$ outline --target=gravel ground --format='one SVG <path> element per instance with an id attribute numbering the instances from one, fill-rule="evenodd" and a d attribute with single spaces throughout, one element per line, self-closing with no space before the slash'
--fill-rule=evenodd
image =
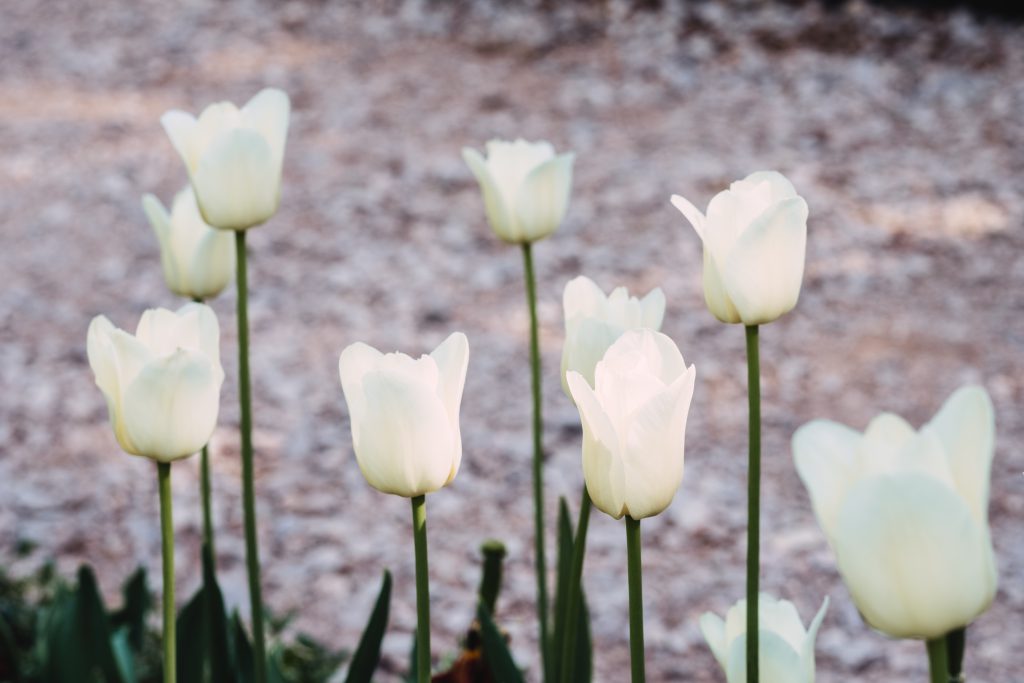
<path id="1" fill-rule="evenodd" d="M 415 618 L 408 503 L 370 490 L 355 467 L 336 365 L 339 350 L 354 340 L 420 353 L 455 329 L 467 332 L 473 351 L 462 412 L 465 464 L 453 486 L 430 497 L 435 650 L 451 647 L 471 616 L 480 541 L 504 538 L 511 552 L 500 612 L 519 660 L 536 670 L 532 586 L 527 320 L 518 251 L 495 240 L 484 221 L 478 190 L 458 151 L 494 136 L 542 138 L 578 153 L 573 201 L 565 227 L 536 248 L 546 388 L 548 515 L 562 493 L 575 503 L 580 485 L 578 416 L 558 387 L 562 286 L 584 272 L 604 287 L 664 288 L 669 302 L 665 328 L 698 369 L 683 487 L 669 511 L 644 523 L 647 654 L 651 681 L 723 681 L 696 627 L 702 611 L 724 611 L 743 591 L 746 412 L 742 329 L 717 323 L 702 306 L 699 241 L 667 200 L 676 191 L 702 205 L 729 181 L 758 168 L 778 168 L 792 179 L 811 207 L 806 280 L 798 310 L 763 330 L 764 398 L 763 585 L 794 602 L 807 620 L 827 594 L 833 603 L 818 639 L 818 681 L 925 681 L 923 645 L 889 640 L 865 627 L 852 606 L 792 464 L 788 437 L 805 420 L 830 416 L 860 428 L 884 408 L 920 424 L 963 382 L 983 382 L 995 400 L 998 433 L 990 513 L 1002 580 L 995 604 L 970 630 L 967 669 L 972 683 L 1024 682 L 1024 462 L 1024 116 L 1024 29 L 962 12 L 921 14 L 853 4 L 831 14 L 817 6 L 701 4 L 632 10 L 622 3 L 568 3 L 544 10 L 498 4 L 189 2 L 11 2 L 0 20 L 0 341 L 0 560 L 22 572 L 51 555 L 67 573 L 83 560 L 94 564 L 109 595 L 140 561 L 159 579 L 156 480 L 150 464 L 118 451 L 84 354 L 87 321 L 100 312 L 129 327 L 145 307 L 178 305 L 163 287 L 155 243 L 137 198 L 150 190 L 169 200 L 185 178 L 157 118 L 172 106 L 195 111 L 215 99 L 243 101 L 266 84 L 286 89 L 294 103 L 281 213 L 251 235 L 251 309 L 260 531 L 268 602 L 277 611 L 297 610 L 297 625 L 335 645 L 354 645 L 384 567 L 398 579 L 382 681 L 403 667 Z M 586 574 L 595 630 L 597 681 L 622 681 L 629 667 L 623 526 L 598 512 L 592 520 Z M 234 364 L 228 361 L 221 423 L 213 442 L 219 563 L 228 599 L 245 609 Z M 181 591 L 198 583 L 197 459 L 174 467 Z M 235 342 L 232 294 L 217 300 L 227 358 Z M 14 539 L 32 539 L 41 547 L 30 559 L 14 558 Z"/>

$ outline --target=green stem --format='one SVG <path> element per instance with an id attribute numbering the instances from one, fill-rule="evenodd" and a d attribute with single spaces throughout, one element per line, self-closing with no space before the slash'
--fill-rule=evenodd
<path id="1" fill-rule="evenodd" d="M 946 637 L 935 638 L 926 642 L 929 661 L 930 683 L 948 683 L 949 679 L 948 670 L 948 663 Z"/>
<path id="2" fill-rule="evenodd" d="M 946 637 L 946 642 L 948 658 L 949 678 L 950 683 L 964 683 L 965 679 L 962 669 L 962 664 L 966 646 L 966 627 L 962 627 L 949 632 Z"/>
<path id="3" fill-rule="evenodd" d="M 158 475 L 162 546 L 163 596 L 163 683 L 176 683 L 176 658 L 174 560 L 174 545 L 171 489 L 170 482 L 170 463 L 159 462 L 157 466 Z"/>
<path id="4" fill-rule="evenodd" d="M 572 678 L 572 665 L 575 661 L 575 646 L 577 642 L 577 633 L 580 601 L 582 592 L 582 574 L 584 562 L 586 539 L 592 503 L 588 490 L 584 484 L 577 528 L 574 537 L 571 571 L 567 590 L 565 619 L 561 642 L 560 679 L 561 683 L 569 683 Z"/>
<path id="5" fill-rule="evenodd" d="M 761 427 L 760 404 L 760 386 L 758 326 L 746 326 L 746 343 L 748 375 L 749 425 L 748 490 L 748 536 L 746 578 L 746 659 L 747 683 L 757 683 L 759 679 L 759 614 L 759 554 Z"/>
<path id="6" fill-rule="evenodd" d="M 249 346 L 249 337 L 247 307 L 247 293 L 246 230 L 235 231 L 237 271 L 237 313 L 239 364 L 239 392 L 240 396 L 242 476 L 244 520 L 247 569 L 252 617 L 255 683 L 266 683 L 266 664 L 263 611 L 258 550 L 254 484 L 251 393 L 248 352 Z"/>
<path id="7" fill-rule="evenodd" d="M 431 666 L 429 585 L 425 496 L 421 495 L 411 498 L 412 509 L 415 558 L 417 618 L 417 683 L 429 683 Z"/>
<path id="8" fill-rule="evenodd" d="M 627 556 L 631 667 L 631 683 L 643 683 L 645 678 L 643 620 L 640 521 L 627 515 L 625 519 L 627 540 Z"/>
<path id="9" fill-rule="evenodd" d="M 532 244 L 528 242 L 522 245 L 528 309 L 530 317 L 530 355 L 533 405 L 533 486 L 535 541 L 535 566 L 537 586 L 537 609 L 539 625 L 539 638 L 544 680 L 553 682 L 554 674 L 550 669 L 548 629 L 548 603 L 546 575 L 544 509 L 543 490 L 543 466 L 541 376 L 535 278 L 532 254 Z"/>
<path id="10" fill-rule="evenodd" d="M 215 558 L 214 537 L 212 514 L 212 494 L 208 445 L 203 445 L 200 456 L 200 473 L 201 501 L 203 520 L 203 541 L 210 549 L 211 555 Z M 193 302 L 203 304 L 204 300 L 199 297 L 194 297 Z"/>

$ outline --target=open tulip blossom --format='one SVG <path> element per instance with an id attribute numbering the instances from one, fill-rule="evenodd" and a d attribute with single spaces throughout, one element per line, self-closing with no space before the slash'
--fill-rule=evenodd
<path id="1" fill-rule="evenodd" d="M 175 196 L 170 214 L 157 197 L 151 194 L 145 195 L 142 200 L 144 211 L 159 241 L 163 274 L 168 288 L 177 295 L 193 299 L 209 299 L 220 294 L 233 277 L 235 266 L 234 244 L 230 233 L 212 228 L 205 223 L 199 210 L 192 187 L 188 185 Z"/>
<path id="2" fill-rule="evenodd" d="M 607 350 L 625 331 L 636 328 L 660 329 L 665 312 L 665 296 L 660 288 L 655 288 L 641 299 L 630 297 L 626 287 L 618 287 L 608 296 L 589 278 L 580 275 L 566 285 L 563 295 L 563 306 L 565 321 L 565 342 L 562 355 L 561 370 L 562 383 L 566 394 L 570 394 L 566 376 L 569 371 L 575 371 L 581 374 L 588 384 L 593 385 L 595 368 Z"/>
<path id="3" fill-rule="evenodd" d="M 709 203 L 706 216 L 689 201 L 676 194 L 671 199 L 673 205 L 683 213 L 703 242 L 703 283 L 706 304 L 711 313 L 723 323 L 742 323 L 749 326 L 772 322 L 794 308 L 799 296 L 804 270 L 808 209 L 807 204 L 783 175 L 773 171 L 753 173 L 716 195 Z"/>
<path id="4" fill-rule="evenodd" d="M 463 148 L 463 157 L 479 183 L 483 195 L 485 212 L 493 230 L 502 240 L 512 243 L 526 243 L 542 239 L 555 231 L 564 219 L 568 206 L 571 188 L 574 155 L 570 153 L 557 155 L 549 142 L 532 143 L 519 139 L 513 142 L 490 140 L 486 146 L 487 158 L 472 148 Z"/>
<path id="5" fill-rule="evenodd" d="M 263 223 L 276 213 L 279 204 L 283 160 L 290 113 L 289 97 L 280 90 L 269 88 L 261 91 L 240 109 L 230 102 L 222 102 L 210 105 L 197 118 L 181 110 L 173 110 L 164 114 L 161 121 L 172 143 L 184 162 L 202 214 L 207 224 L 221 229 L 244 230 Z"/>
<path id="6" fill-rule="evenodd" d="M 134 335 L 114 327 L 105 316 L 97 316 L 89 326 L 87 344 L 88 358 L 98 386 L 106 399 L 111 423 L 118 442 L 126 453 L 144 456 L 159 462 L 168 462 L 190 456 L 200 450 L 210 439 L 217 422 L 220 391 L 224 375 L 219 358 L 219 328 L 213 311 L 205 305 L 190 303 L 175 312 L 164 309 L 151 309 L 143 314 Z"/>
<path id="7" fill-rule="evenodd" d="M 789 601 L 777 599 L 762 592 L 759 596 L 760 667 L 760 683 L 813 683 L 815 679 L 815 640 L 829 604 L 827 596 L 809 628 L 805 629 L 794 605 Z M 709 612 L 700 617 L 700 628 L 714 656 L 725 672 L 728 683 L 744 683 L 747 679 L 745 652 L 746 644 L 746 600 L 742 599 L 729 609 L 725 619 Z"/>
<path id="8" fill-rule="evenodd" d="M 863 618 L 873 627 L 894 637 L 934 640 L 965 626 L 987 609 L 996 593 L 997 571 L 988 525 L 989 475 L 994 445 L 994 419 L 991 401 L 983 388 L 971 386 L 957 390 L 930 421 L 917 432 L 899 416 L 885 413 L 872 420 L 863 434 L 835 422 L 818 420 L 801 427 L 792 439 L 796 467 L 811 496 L 815 514 L 835 554 L 840 572 Z"/>

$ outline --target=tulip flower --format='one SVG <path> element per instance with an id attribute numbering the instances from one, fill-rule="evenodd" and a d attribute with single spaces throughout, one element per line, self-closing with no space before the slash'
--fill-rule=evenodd
<path id="1" fill-rule="evenodd" d="M 835 554 L 839 569 L 857 607 L 869 625 L 896 638 L 937 639 L 970 623 L 988 608 L 997 590 L 997 572 L 987 518 L 990 468 L 994 445 L 994 421 L 992 404 L 984 389 L 972 386 L 959 389 L 948 399 L 933 419 L 917 431 L 897 415 L 883 414 L 872 420 L 863 434 L 835 422 L 818 420 L 801 427 L 792 438 L 796 468 L 809 492 L 817 518 Z"/>
<path id="2" fill-rule="evenodd" d="M 571 187 L 574 155 L 570 152 L 556 156 L 553 146 L 547 142 L 532 143 L 519 139 L 514 142 L 491 140 L 486 145 L 487 158 L 474 149 L 463 148 L 463 157 L 479 183 L 483 196 L 486 214 L 492 228 L 499 238 L 509 243 L 530 243 L 548 236 L 560 226 L 567 211 Z"/>
<path id="3" fill-rule="evenodd" d="M 607 350 L 625 331 L 636 328 L 660 329 L 665 311 L 665 296 L 660 288 L 653 289 L 642 300 L 635 297 L 630 297 L 625 287 L 618 287 L 607 297 L 596 284 L 588 278 L 581 276 L 570 281 L 564 289 L 563 300 L 565 323 L 565 338 L 561 366 L 562 383 L 566 394 L 570 394 L 566 376 L 569 371 L 579 372 L 588 383 L 593 387 L 595 367 Z"/>
<path id="4" fill-rule="evenodd" d="M 349 408 L 354 449 L 359 467 L 370 485 L 383 492 L 411 498 L 435 491 L 452 481 L 459 468 L 462 452 L 459 412 L 469 357 L 468 341 L 463 333 L 453 333 L 431 353 L 415 360 L 402 353 L 383 354 L 364 343 L 353 343 L 342 352 L 339 362 L 339 373 L 344 394 Z"/>
<path id="5" fill-rule="evenodd" d="M 168 288 L 175 294 L 192 299 L 209 299 L 221 293 L 233 276 L 235 265 L 234 245 L 230 234 L 212 228 L 203 221 L 191 185 L 176 194 L 170 214 L 155 195 L 147 194 L 142 199 L 144 211 L 159 241 L 163 274 Z"/>
<path id="6" fill-rule="evenodd" d="M 144 456 L 159 462 L 169 462 L 186 457 L 200 450 L 211 437 L 217 421 L 220 390 L 224 376 L 219 357 L 219 328 L 213 311 L 205 305 L 191 303 L 174 312 L 164 309 L 147 310 L 141 317 L 135 336 L 117 328 L 104 316 L 95 317 L 89 327 L 87 344 L 88 358 L 98 386 L 106 399 L 110 420 L 118 443 L 127 453 Z"/>
<path id="7" fill-rule="evenodd" d="M 670 201 L 689 221 L 703 242 L 703 280 L 706 305 L 714 316 L 724 323 L 740 323 L 749 326 L 772 322 L 794 308 L 799 296 L 804 268 L 808 207 L 787 179 L 779 173 L 761 171 L 735 182 L 712 199 L 705 215 L 683 197 L 675 194 Z"/>
<path id="8" fill-rule="evenodd" d="M 290 113 L 289 97 L 280 90 L 269 88 L 261 91 L 240 109 L 230 102 L 211 104 L 197 118 L 185 112 L 174 109 L 164 114 L 160 120 L 173 145 L 184 161 L 205 222 L 219 229 L 244 230 L 263 223 L 276 213 L 279 203 L 283 158 Z"/>
<path id="9" fill-rule="evenodd" d="M 809 628 L 805 629 L 794 605 L 789 601 L 777 599 L 762 592 L 759 596 L 759 631 L 760 639 L 759 666 L 761 683 L 813 683 L 815 676 L 815 639 L 830 602 L 827 596 Z M 728 683 L 743 683 L 746 679 L 746 599 L 739 601 L 728 610 L 725 620 L 709 611 L 700 617 L 700 628 L 714 656 L 725 672 Z"/>
<path id="10" fill-rule="evenodd" d="M 665 335 L 652 330 L 629 330 L 610 347 L 596 367 L 593 389 L 581 373 L 571 370 L 566 378 L 584 427 L 583 469 L 587 487 L 595 506 L 618 520 L 626 514 L 635 519 L 657 515 L 669 505 L 681 482 L 683 474 L 685 428 L 695 380 L 695 367 L 686 365 L 676 345 Z"/>

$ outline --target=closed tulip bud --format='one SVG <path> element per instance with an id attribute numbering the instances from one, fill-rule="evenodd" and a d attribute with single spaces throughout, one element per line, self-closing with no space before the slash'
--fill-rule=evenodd
<path id="1" fill-rule="evenodd" d="M 198 451 L 209 441 L 217 422 L 220 390 L 224 376 L 219 357 L 219 327 L 213 311 L 205 305 L 191 303 L 174 312 L 164 309 L 147 310 L 140 319 L 135 335 L 114 327 L 105 316 L 97 316 L 90 324 L 87 343 L 88 358 L 98 386 L 106 399 L 110 419 L 118 444 L 129 454 L 145 456 L 159 462 L 168 462 L 186 457 Z"/>
<path id="2" fill-rule="evenodd" d="M 582 460 L 586 486 L 595 506 L 617 519 L 627 515 L 636 520 L 658 514 L 670 504 L 683 477 L 685 429 L 695 381 L 695 367 L 687 367 L 676 345 L 666 335 L 650 330 L 629 330 L 612 344 L 596 367 L 593 388 L 579 372 L 568 371 L 567 382 L 580 414 L 584 430 Z"/>
<path id="3" fill-rule="evenodd" d="M 482 191 L 486 214 L 492 228 L 499 238 L 509 243 L 530 243 L 548 236 L 560 226 L 567 211 L 571 189 L 574 154 L 570 153 L 557 155 L 549 142 L 532 143 L 519 139 L 514 142 L 491 140 L 486 145 L 487 158 L 472 148 L 463 148 L 463 157 L 479 183 Z"/>
<path id="4" fill-rule="evenodd" d="M 794 308 L 799 296 L 804 270 L 808 208 L 804 199 L 798 196 L 791 183 L 782 174 L 773 171 L 755 173 L 731 184 L 730 188 L 716 195 L 709 203 L 706 216 L 682 196 L 674 195 L 671 202 L 689 221 L 703 242 L 703 282 L 706 305 L 714 316 L 724 323 L 742 323 L 749 326 L 772 322 Z"/>
<path id="5" fill-rule="evenodd" d="M 838 568 L 861 614 L 871 626 L 894 637 L 935 639 L 971 622 L 989 607 L 997 589 L 997 572 L 987 517 L 990 468 L 994 445 L 994 421 L 992 405 L 986 392 L 981 387 L 964 387 L 953 394 L 930 422 L 918 431 L 896 415 L 883 414 L 872 420 L 864 434 L 834 422 L 814 421 L 800 428 L 793 437 L 794 458 L 798 472 L 810 494 L 816 516 L 835 554 Z"/>
<path id="6" fill-rule="evenodd" d="M 228 101 L 209 105 L 197 119 L 186 112 L 173 110 L 164 114 L 161 121 L 172 143 L 184 161 L 204 220 L 214 228 L 244 230 L 263 223 L 276 213 L 279 203 L 283 159 L 290 114 L 289 97 L 280 90 L 269 88 L 258 93 L 241 110 Z"/>
<path id="7" fill-rule="evenodd" d="M 565 323 L 565 337 L 561 365 L 561 378 L 564 391 L 571 396 L 566 378 L 567 371 L 577 371 L 593 387 L 595 367 L 607 350 L 625 331 L 637 328 L 660 329 L 665 311 L 665 298 L 661 288 L 655 288 L 642 299 L 630 297 L 625 287 L 616 288 L 608 297 L 591 279 L 581 276 L 570 281 L 564 289 L 563 304 Z"/>
<path id="8" fill-rule="evenodd" d="M 361 471 L 370 485 L 383 492 L 411 498 L 438 490 L 453 480 L 458 471 L 462 453 L 459 413 L 469 356 L 468 341 L 463 333 L 453 333 L 431 353 L 415 359 L 400 353 L 383 354 L 364 343 L 351 344 L 341 353 L 339 370 L 343 391 L 349 410 L 355 455 Z"/>
<path id="9" fill-rule="evenodd" d="M 176 194 L 170 214 L 154 195 L 146 194 L 142 200 L 144 211 L 159 241 L 162 267 L 166 284 L 172 292 L 183 297 L 205 299 L 215 297 L 225 288 L 233 276 L 235 265 L 234 243 L 229 233 L 211 228 L 203 220 L 190 185 Z"/>
<path id="10" fill-rule="evenodd" d="M 761 683 L 812 683 L 815 679 L 815 642 L 817 633 L 830 603 L 827 596 L 809 628 L 805 629 L 794 605 L 790 602 L 761 593 L 758 598 L 758 649 L 759 679 Z M 747 680 L 746 669 L 746 602 L 744 598 L 730 608 L 724 620 L 713 613 L 705 613 L 700 619 L 700 628 L 713 654 L 725 672 L 728 683 L 743 683 Z"/>

